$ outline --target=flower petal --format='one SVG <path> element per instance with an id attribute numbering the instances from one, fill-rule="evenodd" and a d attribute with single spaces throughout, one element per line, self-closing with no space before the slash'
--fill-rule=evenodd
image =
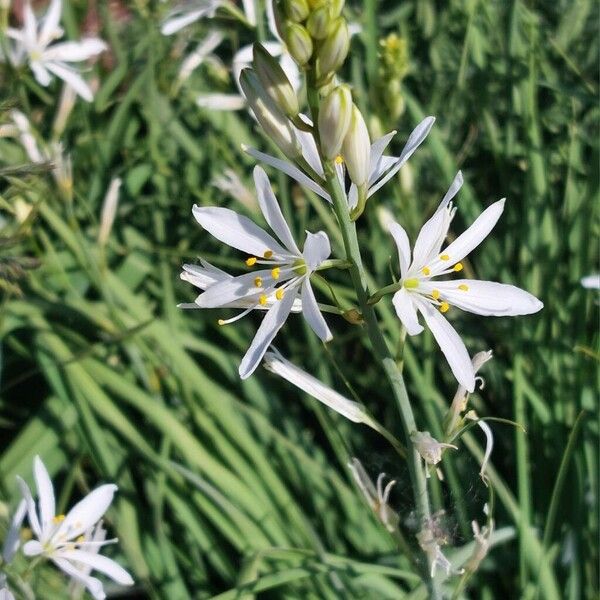
<path id="1" fill-rule="evenodd" d="M 288 289 L 282 300 L 275 303 L 265 316 L 254 338 L 239 367 L 239 374 L 242 379 L 246 379 L 254 372 L 277 333 L 283 325 L 289 314 L 297 294 L 297 289 Z"/>
<path id="2" fill-rule="evenodd" d="M 76 42 L 64 42 L 51 46 L 44 52 L 43 57 L 44 61 L 52 61 L 75 62 L 83 61 L 104 51 L 107 47 L 106 43 L 102 40 L 98 38 L 89 38 Z"/>
<path id="3" fill-rule="evenodd" d="M 267 288 L 267 280 L 272 281 L 271 270 L 263 269 L 231 278 L 215 283 L 207 288 L 204 292 L 197 297 L 195 302 L 201 308 L 214 308 L 221 307 L 248 297 L 255 296 L 257 303 L 259 295 L 265 292 L 264 287 L 257 287 L 254 280 L 260 277 Z"/>
<path id="4" fill-rule="evenodd" d="M 201 259 L 201 265 L 184 264 L 182 273 L 180 274 L 180 278 L 203 290 L 214 284 L 219 282 L 233 279 L 233 276 Z"/>
<path id="5" fill-rule="evenodd" d="M 276 235 L 290 253 L 300 256 L 301 253 L 297 246 L 287 223 L 285 220 L 277 200 L 274 194 L 269 180 L 265 172 L 260 166 L 256 166 L 253 172 L 258 201 L 262 213 L 266 221 Z"/>
<path id="6" fill-rule="evenodd" d="M 73 550 L 63 550 L 55 553 L 56 558 L 61 558 L 88 566 L 106 575 L 114 581 L 122 585 L 133 585 L 134 581 L 129 573 L 113 560 L 99 554 L 75 549 Z"/>
<path id="7" fill-rule="evenodd" d="M 405 278 L 407 274 L 411 259 L 409 239 L 406 232 L 402 226 L 396 222 L 393 221 L 389 224 L 388 229 L 396 244 L 398 251 L 400 267 L 401 277 Z"/>
<path id="8" fill-rule="evenodd" d="M 62 0 L 52 0 L 45 14 L 39 36 L 39 41 L 40 45 L 45 46 L 55 39 L 57 30 L 60 30 L 59 26 L 62 10 Z"/>
<path id="9" fill-rule="evenodd" d="M 27 512 L 27 503 L 23 498 L 20 502 L 14 514 L 3 545 L 2 556 L 4 563 L 9 563 L 12 559 L 20 545 L 20 531 L 22 523 Z"/>
<path id="10" fill-rule="evenodd" d="M 305 278 L 301 291 L 302 313 L 308 323 L 313 330 L 322 341 L 327 342 L 332 339 L 332 335 L 328 326 L 319 309 L 312 287 L 308 278 Z"/>
<path id="11" fill-rule="evenodd" d="M 312 272 L 317 268 L 330 256 L 331 252 L 330 242 L 327 235 L 324 231 L 320 231 L 315 234 L 308 232 L 307 233 L 303 251 L 303 256 L 308 270 Z"/>
<path id="12" fill-rule="evenodd" d="M 64 572 L 77 582 L 85 586 L 95 600 L 105 600 L 106 596 L 103 587 L 102 582 L 98 579 L 85 574 L 67 560 L 63 558 L 52 558 L 53 562 Z"/>
<path id="13" fill-rule="evenodd" d="M 267 369 L 285 379 L 346 418 L 357 423 L 368 421 L 368 417 L 361 405 L 346 398 L 282 357 L 279 353 L 267 352 L 264 364 Z"/>
<path id="14" fill-rule="evenodd" d="M 52 82 L 52 78 L 47 69 L 40 62 L 35 61 L 30 64 L 33 73 L 35 78 L 40 85 L 46 87 Z"/>
<path id="15" fill-rule="evenodd" d="M 66 541 L 77 537 L 96 524 L 99 519 L 104 515 L 112 502 L 114 495 L 118 488 L 115 484 L 106 484 L 100 486 L 88 494 L 73 507 L 68 513 L 54 534 L 52 539 Z"/>
<path id="16" fill-rule="evenodd" d="M 463 279 L 435 283 L 435 287 L 441 292 L 441 297 L 452 305 L 469 312 L 480 315 L 489 316 L 512 316 L 534 314 L 543 308 L 543 303 L 530 293 L 512 285 L 486 281 Z"/>
<path id="17" fill-rule="evenodd" d="M 233 94 L 227 94 L 211 93 L 209 94 L 201 94 L 196 97 L 196 104 L 200 107 L 212 110 L 231 111 L 240 110 L 246 106 L 246 101 L 241 95 Z"/>
<path id="18" fill-rule="evenodd" d="M 273 237 L 246 217 L 226 208 L 218 207 L 201 207 L 194 205 L 193 214 L 198 223 L 212 235 L 220 241 L 243 252 L 262 258 L 266 252 L 272 252 L 276 254 L 285 256 L 289 254 Z"/>
<path id="19" fill-rule="evenodd" d="M 27 511 L 29 524 L 36 537 L 41 538 L 42 531 L 36 510 L 36 506 L 31 493 L 30 489 L 23 479 L 17 476 L 17 482 L 23 497 L 27 505 Z"/>
<path id="20" fill-rule="evenodd" d="M 38 455 L 34 457 L 34 476 L 36 484 L 38 499 L 40 523 L 43 531 L 47 530 L 49 526 L 52 526 L 52 521 L 56 513 L 54 490 L 52 482 L 45 466 Z"/>
<path id="21" fill-rule="evenodd" d="M 46 62 L 44 64 L 46 68 L 74 89 L 80 97 L 89 102 L 93 101 L 93 94 L 91 89 L 85 81 L 74 69 L 70 68 L 63 64 L 52 62 Z"/>
<path id="22" fill-rule="evenodd" d="M 421 333 L 424 329 L 422 325 L 419 324 L 415 305 L 412 298 L 413 295 L 404 288 L 402 288 L 394 294 L 392 301 L 396 311 L 397 315 L 406 329 L 407 333 L 412 336 Z"/>
<path id="23" fill-rule="evenodd" d="M 188 25 L 204 17 L 211 17 L 218 4 L 217 2 L 209 1 L 200 9 L 182 13 L 178 10 L 173 12 L 173 16 L 167 19 L 163 24 L 161 28 L 161 33 L 166 36 L 171 35 L 182 29 Z"/>
<path id="24" fill-rule="evenodd" d="M 36 556 L 42 554 L 44 551 L 44 546 L 37 540 L 28 540 L 23 546 L 23 554 L 27 556 Z"/>
<path id="25" fill-rule="evenodd" d="M 446 358 L 452 371 L 458 382 L 462 385 L 472 394 L 475 386 L 475 375 L 469 355 L 465 346 L 462 340 L 456 331 L 441 313 L 428 302 L 422 299 L 417 299 L 417 306 Z"/>
<path id="26" fill-rule="evenodd" d="M 397 159 L 394 157 L 384 157 L 382 156 L 385 149 L 391 140 L 397 132 L 395 130 L 379 138 L 372 143 L 370 151 L 370 173 L 368 185 L 370 186 L 377 181 L 377 180 Z M 387 162 L 391 160 L 393 162 Z"/>

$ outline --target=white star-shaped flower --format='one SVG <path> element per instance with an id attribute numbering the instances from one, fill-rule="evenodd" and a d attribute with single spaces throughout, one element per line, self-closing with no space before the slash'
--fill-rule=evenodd
<path id="1" fill-rule="evenodd" d="M 401 286 L 392 299 L 397 314 L 410 336 L 424 331 L 418 320 L 417 311 L 421 313 L 445 356 L 455 377 L 471 393 L 475 385 L 475 372 L 465 345 L 456 331 L 443 315 L 452 306 L 483 316 L 511 316 L 531 314 L 540 311 L 544 304 L 529 293 L 515 286 L 487 281 L 464 279 L 436 281 L 437 277 L 462 271 L 463 267 L 461 261 L 488 236 L 503 212 L 505 199 L 496 202 L 486 209 L 469 228 L 442 250 L 455 210 L 450 202 L 462 185 L 462 176 L 459 172 L 434 215 L 423 225 L 415 242 L 411 258 L 409 239 L 405 231 L 398 223 L 393 222 L 388 226 L 398 248 L 400 262 Z"/>
<path id="2" fill-rule="evenodd" d="M 304 250 L 300 251 L 284 218 L 266 175 L 260 167 L 255 167 L 254 175 L 259 205 L 263 215 L 278 240 L 247 218 L 227 208 L 194 206 L 193 213 L 200 225 L 220 241 L 250 255 L 246 262 L 246 266 L 264 265 L 264 268 L 235 277 L 209 270 L 205 264 L 202 271 L 186 268 L 187 275 L 183 275 L 201 288 L 210 276 L 216 279 L 194 300 L 199 308 L 245 307 L 244 311 L 231 319 L 218 321 L 223 325 L 237 320 L 255 309 L 267 308 L 267 313 L 240 365 L 239 372 L 242 378 L 248 378 L 257 367 L 272 341 L 299 299 L 301 300 L 302 314 L 316 334 L 325 342 L 331 339 L 331 333 L 318 307 L 309 277 L 329 256 L 331 251 L 329 240 L 325 232 L 307 233 Z"/>
<path id="3" fill-rule="evenodd" d="M 121 585 L 133 585 L 133 579 L 123 568 L 110 558 L 98 554 L 99 547 L 116 542 L 116 539 L 96 541 L 90 533 L 111 504 L 117 486 L 113 484 L 101 485 L 78 502 L 66 515 L 56 515 L 55 496 L 53 486 L 47 470 L 40 458 L 36 456 L 34 462 L 34 475 L 38 498 L 37 507 L 28 485 L 19 477 L 18 482 L 27 505 L 28 520 L 35 539 L 26 542 L 23 547 L 24 554 L 28 556 L 42 556 L 48 558 L 59 568 L 77 582 L 85 586 L 96 600 L 102 600 L 106 597 L 101 580 L 87 574 L 87 566 L 102 573 Z"/>
<path id="4" fill-rule="evenodd" d="M 91 101 L 93 97 L 92 91 L 81 76 L 69 63 L 85 61 L 106 49 L 106 45 L 100 38 L 87 38 L 77 42 L 71 41 L 51 44 L 63 36 L 63 30 L 59 25 L 62 9 L 62 0 L 52 0 L 44 17 L 37 21 L 31 6 L 30 0 L 26 0 L 23 7 L 24 21 L 22 29 L 7 28 L 6 35 L 13 40 L 9 52 L 9 59 L 16 67 L 27 62 L 39 84 L 47 88 L 55 75 L 70 86 L 86 101 Z"/>

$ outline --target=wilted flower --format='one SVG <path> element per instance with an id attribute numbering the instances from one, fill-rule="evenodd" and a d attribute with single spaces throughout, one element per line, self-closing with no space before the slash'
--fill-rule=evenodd
<path id="1" fill-rule="evenodd" d="M 97 600 L 106 598 L 101 581 L 86 574 L 82 567 L 88 566 L 106 575 L 121 585 L 130 585 L 134 583 L 129 573 L 114 561 L 98 553 L 98 548 L 110 543 L 116 543 L 116 539 L 111 540 L 93 541 L 86 535 L 95 525 L 104 514 L 112 502 L 117 486 L 112 484 L 101 485 L 82 499 L 66 515 L 56 515 L 54 488 L 48 473 L 41 459 L 36 455 L 34 462 L 34 476 L 37 488 L 38 502 L 37 507 L 28 485 L 19 477 L 18 482 L 27 505 L 28 520 L 35 539 L 26 542 L 23 547 L 23 551 L 26 556 L 43 556 L 49 559 L 58 567 L 73 579 L 84 585 Z"/>
<path id="2" fill-rule="evenodd" d="M 455 445 L 440 442 L 433 438 L 428 431 L 413 431 L 410 436 L 415 448 L 427 465 L 435 465 L 441 462 L 443 450 L 448 448 L 457 449 Z M 427 470 L 427 474 L 429 477 L 429 473 Z"/>
<path id="3" fill-rule="evenodd" d="M 59 25 L 62 9 L 62 0 L 52 0 L 44 17 L 37 21 L 29 0 L 25 0 L 24 9 L 24 24 L 21 30 L 7 28 L 6 35 L 13 40 L 10 50 L 9 59 L 13 65 L 17 66 L 28 62 L 38 83 L 45 87 L 49 85 L 53 75 L 63 80 L 75 90 L 86 101 L 93 100 L 93 93 L 82 77 L 69 63 L 85 61 L 106 49 L 106 45 L 100 38 L 87 38 L 78 42 L 70 41 L 50 45 L 63 36 L 63 30 Z"/>
<path id="4" fill-rule="evenodd" d="M 112 179 L 104 199 L 101 214 L 99 231 L 98 236 L 98 243 L 101 247 L 105 245 L 110 235 L 116 214 L 119 198 L 119 191 L 123 181 L 119 178 Z"/>
<path id="5" fill-rule="evenodd" d="M 445 571 L 448 576 L 450 574 L 452 567 L 450 562 L 444 555 L 439 544 L 432 527 L 426 525 L 416 536 L 421 549 L 423 550 L 427 557 L 430 569 L 430 574 L 431 578 L 435 577 L 436 570 L 440 568 Z"/>
<path id="6" fill-rule="evenodd" d="M 415 335 L 423 331 L 423 326 L 418 323 L 417 310 L 421 313 L 445 356 L 456 379 L 470 392 L 474 390 L 475 376 L 469 355 L 461 338 L 443 315 L 453 305 L 472 313 L 488 316 L 511 316 L 532 314 L 542 309 L 543 305 L 536 297 L 515 286 L 486 281 L 463 279 L 437 282 L 432 279 L 444 275 L 459 272 L 464 268 L 461 261 L 487 237 L 503 212 L 505 200 L 501 200 L 488 207 L 465 232 L 460 235 L 442 251 L 442 247 L 455 212 L 451 201 L 462 185 L 462 176 L 459 172 L 435 213 L 422 227 L 414 246 L 411 260 L 410 244 L 405 230 L 397 223 L 392 223 L 389 228 L 398 248 L 402 287 L 394 294 L 393 301 L 397 314 L 409 335 Z"/>
<path id="7" fill-rule="evenodd" d="M 469 573 L 474 573 L 487 555 L 489 551 L 491 537 L 494 529 L 494 523 L 493 519 L 489 519 L 488 524 L 480 528 L 476 520 L 472 520 L 472 528 L 474 536 L 475 546 L 472 554 L 464 566 L 464 570 Z"/>

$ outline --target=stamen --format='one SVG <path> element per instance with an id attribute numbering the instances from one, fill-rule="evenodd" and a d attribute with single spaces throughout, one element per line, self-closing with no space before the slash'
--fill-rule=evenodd
<path id="1" fill-rule="evenodd" d="M 58 524 L 65 520 L 65 515 L 63 514 L 59 515 L 54 516 L 52 520 L 54 524 Z"/>
<path id="2" fill-rule="evenodd" d="M 440 260 L 444 261 L 448 261 L 450 258 L 451 257 L 447 254 L 440 255 Z"/>
<path id="3" fill-rule="evenodd" d="M 85 542 L 85 538 L 86 539 L 84 535 L 82 535 L 77 538 L 76 538 L 75 542 L 80 543 L 81 543 Z"/>
<path id="4" fill-rule="evenodd" d="M 264 258 L 266 259 L 270 259 L 273 255 L 273 251 L 271 250 L 266 250 L 263 255 Z"/>
<path id="5" fill-rule="evenodd" d="M 255 307 L 251 306 L 233 317 L 229 319 L 219 319 L 218 322 L 219 325 L 222 326 L 230 324 L 239 320 L 251 312 L 254 308 Z"/>
<path id="6" fill-rule="evenodd" d="M 279 279 L 281 270 L 280 267 L 276 267 L 271 270 L 271 275 L 275 280 Z"/>
<path id="7" fill-rule="evenodd" d="M 263 281 L 261 277 L 259 276 L 258 276 L 254 279 L 254 283 L 255 287 L 262 287 L 262 281 Z"/>
<path id="8" fill-rule="evenodd" d="M 439 308 L 440 312 L 445 313 L 449 310 L 450 306 L 447 302 L 442 302 Z"/>
<path id="9" fill-rule="evenodd" d="M 458 262 L 458 263 L 454 265 L 453 269 L 455 272 L 459 272 L 463 270 L 463 268 L 464 268 L 462 263 Z"/>
<path id="10" fill-rule="evenodd" d="M 341 155 L 337 155 L 334 160 L 335 164 L 339 165 L 343 164 L 344 160 L 342 156 Z"/>
<path id="11" fill-rule="evenodd" d="M 440 296 L 441 295 L 439 290 L 435 289 L 433 291 L 432 289 L 431 295 L 434 300 L 438 300 Z"/>
<path id="12" fill-rule="evenodd" d="M 257 258 L 255 257 L 250 257 L 245 260 L 245 264 L 249 267 L 251 267 L 255 265 L 257 261 Z"/>
<path id="13" fill-rule="evenodd" d="M 284 289 L 282 288 L 278 288 L 275 294 L 277 300 L 282 300 L 282 299 L 284 295 Z"/>
<path id="14" fill-rule="evenodd" d="M 424 267 L 422 270 L 422 272 L 425 276 L 429 276 L 431 272 L 429 267 Z"/>
<path id="15" fill-rule="evenodd" d="M 457 287 L 462 291 L 466 291 L 465 292 L 469 290 L 469 289 L 468 285 L 465 284 L 461 284 Z"/>
<path id="16" fill-rule="evenodd" d="M 267 297 L 265 294 L 261 294 L 259 298 L 259 303 L 263 306 L 267 304 Z"/>

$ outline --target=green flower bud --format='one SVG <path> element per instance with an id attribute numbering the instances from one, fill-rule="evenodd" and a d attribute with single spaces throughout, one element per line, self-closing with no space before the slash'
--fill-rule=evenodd
<path id="1" fill-rule="evenodd" d="M 272 4 L 275 27 L 280 38 L 284 38 L 285 33 L 286 19 L 284 8 L 281 0 L 273 0 Z"/>
<path id="2" fill-rule="evenodd" d="M 297 96 L 289 80 L 277 60 L 259 43 L 255 43 L 253 47 L 253 67 L 262 85 L 273 100 L 282 110 L 288 117 L 293 118 L 297 116 L 299 111 L 299 105 Z"/>
<path id="3" fill-rule="evenodd" d="M 342 145 L 342 155 L 345 162 L 351 181 L 360 189 L 365 187 L 368 180 L 370 164 L 370 139 L 366 124 L 358 108 L 353 103 L 351 115 L 350 124 Z"/>
<path id="4" fill-rule="evenodd" d="M 353 108 L 351 91 L 347 85 L 340 85 L 327 95 L 320 106 L 318 118 L 318 127 L 323 154 L 327 159 L 331 160 L 340 154 L 341 147 L 349 127 Z"/>
<path id="5" fill-rule="evenodd" d="M 349 50 L 350 38 L 347 25 L 345 19 L 339 17 L 331 24 L 329 34 L 319 49 L 317 55 L 316 66 L 317 80 L 319 84 L 326 83 L 329 78 L 339 69 L 344 62 Z"/>
<path id="6" fill-rule="evenodd" d="M 289 53 L 300 66 L 305 65 L 311 58 L 313 51 L 313 46 L 311 38 L 308 32 L 303 26 L 293 23 L 289 23 L 285 30 L 284 40 L 287 46 Z"/>
<path id="7" fill-rule="evenodd" d="M 285 0 L 285 11 L 289 19 L 295 22 L 299 23 L 304 21 L 308 17 L 310 9 L 307 0 Z"/>
<path id="8" fill-rule="evenodd" d="M 341 14 L 345 4 L 345 0 L 331 0 L 330 4 L 331 14 L 332 19 L 338 18 Z"/>
<path id="9" fill-rule="evenodd" d="M 313 11 L 308 18 L 306 26 L 311 36 L 315 39 L 320 40 L 326 38 L 329 32 L 332 19 L 330 6 L 325 4 L 320 6 Z"/>
<path id="10" fill-rule="evenodd" d="M 239 82 L 245 97 L 255 116 L 265 132 L 275 143 L 288 158 L 293 159 L 300 157 L 302 153 L 301 148 L 295 132 L 290 122 L 273 101 L 262 85 L 255 72 L 249 68 L 244 68 L 240 75 Z"/>

